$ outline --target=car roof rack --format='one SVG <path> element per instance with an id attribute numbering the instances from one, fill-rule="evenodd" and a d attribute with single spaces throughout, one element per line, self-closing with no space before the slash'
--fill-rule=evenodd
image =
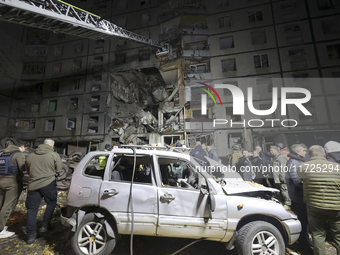
<path id="1" fill-rule="evenodd" d="M 182 150 L 192 150 L 192 148 L 178 147 L 174 147 L 167 145 L 163 146 L 159 146 L 143 145 L 121 145 L 122 148 L 128 148 L 145 149 L 149 149 L 164 150 L 171 151 L 179 149 Z"/>

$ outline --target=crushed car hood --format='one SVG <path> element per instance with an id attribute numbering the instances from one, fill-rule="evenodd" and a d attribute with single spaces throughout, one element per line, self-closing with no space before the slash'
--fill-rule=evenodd
<path id="1" fill-rule="evenodd" d="M 223 190 L 228 194 L 238 194 L 247 193 L 252 192 L 250 193 L 257 192 L 264 192 L 262 191 L 269 192 L 279 192 L 279 190 L 274 188 L 269 188 L 262 185 L 256 183 L 248 182 L 242 180 L 230 179 L 224 179 L 224 180 L 226 184 L 222 186 Z"/>

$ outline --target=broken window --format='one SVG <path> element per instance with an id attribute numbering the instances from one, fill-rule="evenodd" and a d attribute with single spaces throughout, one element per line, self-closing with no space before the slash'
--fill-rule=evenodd
<path id="1" fill-rule="evenodd" d="M 251 41 L 252 45 L 258 45 L 267 43 L 266 34 L 267 33 L 263 30 L 259 31 L 254 31 L 250 33 L 251 37 Z"/>
<path id="2" fill-rule="evenodd" d="M 57 46 L 56 48 L 55 46 L 54 56 L 62 56 L 63 54 L 63 46 Z"/>
<path id="3" fill-rule="evenodd" d="M 57 100 L 50 100 L 49 103 L 48 108 L 48 112 L 53 112 L 57 110 Z"/>
<path id="4" fill-rule="evenodd" d="M 205 64 L 198 64 L 196 65 L 190 65 L 190 73 L 206 73 L 207 71 L 207 65 Z"/>
<path id="5" fill-rule="evenodd" d="M 92 82 L 97 82 L 102 81 L 102 76 L 100 75 L 95 75 L 97 76 L 93 76 Z"/>
<path id="6" fill-rule="evenodd" d="M 99 111 L 99 105 L 92 105 L 90 109 L 91 112 L 95 112 Z"/>
<path id="7" fill-rule="evenodd" d="M 96 41 L 95 39 L 95 44 L 103 44 L 104 43 L 104 39 L 97 39 Z"/>
<path id="8" fill-rule="evenodd" d="M 78 98 L 71 98 L 69 102 L 69 108 L 70 110 L 77 109 L 78 109 Z"/>
<path id="9" fill-rule="evenodd" d="M 231 59 L 221 60 L 222 72 L 234 71 L 238 70 L 236 68 L 236 59 L 234 58 Z"/>
<path id="10" fill-rule="evenodd" d="M 328 57 L 330 60 L 339 59 L 340 59 L 340 44 L 336 44 L 338 45 L 328 45 L 327 47 L 327 51 Z"/>
<path id="11" fill-rule="evenodd" d="M 59 90 L 59 82 L 52 82 L 49 86 L 50 92 L 58 92 Z"/>
<path id="12" fill-rule="evenodd" d="M 295 24 L 289 24 L 291 25 L 286 25 L 284 28 L 285 33 L 299 32 L 301 31 L 300 26 L 301 25 Z"/>
<path id="13" fill-rule="evenodd" d="M 103 62 L 103 56 L 96 56 L 98 57 L 94 57 L 93 60 L 95 63 L 98 62 Z"/>
<path id="14" fill-rule="evenodd" d="M 75 130 L 76 128 L 76 118 L 68 118 L 66 121 L 66 129 L 69 130 Z"/>
<path id="15" fill-rule="evenodd" d="M 45 130 L 43 131 L 54 131 L 55 125 L 55 120 L 53 119 L 49 119 L 51 120 L 46 120 L 45 123 Z"/>
<path id="16" fill-rule="evenodd" d="M 335 8 L 338 5 L 337 0 L 316 0 L 317 2 L 317 6 L 319 10 L 323 10 Z"/>
<path id="17" fill-rule="evenodd" d="M 60 74 L 61 72 L 62 64 L 60 63 L 56 63 L 55 65 L 54 63 L 53 74 Z"/>
<path id="18" fill-rule="evenodd" d="M 73 63 L 73 70 L 80 70 L 82 66 L 82 60 L 74 60 Z"/>
<path id="19" fill-rule="evenodd" d="M 221 49 L 227 49 L 234 48 L 234 41 L 233 36 L 226 36 L 228 37 L 223 37 L 219 38 L 220 48 Z"/>
<path id="20" fill-rule="evenodd" d="M 227 16 L 219 17 L 218 18 L 219 28 L 230 27 L 231 25 L 231 16 L 229 15 L 225 15 Z"/>
<path id="21" fill-rule="evenodd" d="M 116 65 L 123 64 L 126 62 L 126 53 L 116 53 L 115 56 L 115 63 Z"/>
<path id="22" fill-rule="evenodd" d="M 75 53 L 79 53 L 83 51 L 83 43 L 78 43 L 74 45 L 74 51 Z"/>
<path id="23" fill-rule="evenodd" d="M 76 90 L 80 89 L 80 79 L 76 79 L 74 80 L 73 80 L 69 83 L 71 83 L 71 86 L 72 90 Z"/>
<path id="24" fill-rule="evenodd" d="M 96 47 L 94 51 L 95 54 L 102 53 L 104 52 L 104 47 L 103 46 L 101 47 Z"/>
<path id="25" fill-rule="evenodd" d="M 93 85 L 91 89 L 91 91 L 100 91 L 101 89 L 101 85 Z"/>
<path id="26" fill-rule="evenodd" d="M 139 51 L 139 55 L 138 55 L 140 63 L 142 61 L 150 60 L 150 49 L 140 49 Z"/>
<path id="27" fill-rule="evenodd" d="M 252 12 L 248 12 L 248 19 L 249 23 L 253 23 L 255 22 L 262 21 L 263 19 L 262 11 L 250 11 Z"/>
<path id="28" fill-rule="evenodd" d="M 47 54 L 47 46 L 43 45 L 27 45 L 25 51 L 25 55 L 30 56 L 43 56 Z"/>
<path id="29" fill-rule="evenodd" d="M 233 121 L 241 121 L 241 115 L 234 115 L 233 112 L 233 107 L 227 107 L 225 108 L 226 110 L 226 117 L 227 119 L 231 119 Z"/>
<path id="30" fill-rule="evenodd" d="M 307 65 L 306 61 L 302 60 L 304 61 L 291 61 L 290 64 L 291 69 L 298 69 L 307 67 Z"/>
<path id="31" fill-rule="evenodd" d="M 294 57 L 306 55 L 304 53 L 304 49 L 302 48 L 298 48 L 300 49 L 292 49 L 288 51 L 288 55 L 291 57 Z"/>
<path id="32" fill-rule="evenodd" d="M 323 34 L 330 34 L 339 33 L 340 31 L 340 20 L 336 19 L 332 20 L 326 21 L 321 22 L 322 30 L 323 30 Z"/>
<path id="33" fill-rule="evenodd" d="M 15 124 L 15 127 L 19 129 L 29 130 L 33 130 L 35 129 L 36 121 L 34 120 L 17 120 Z"/>
<path id="34" fill-rule="evenodd" d="M 269 67 L 268 54 L 259 54 L 261 55 L 256 55 L 253 57 L 254 61 L 254 64 L 255 68 L 264 68 Z"/>

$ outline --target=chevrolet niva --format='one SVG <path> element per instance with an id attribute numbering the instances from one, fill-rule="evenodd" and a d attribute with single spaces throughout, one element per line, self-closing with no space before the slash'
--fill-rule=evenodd
<path id="1" fill-rule="evenodd" d="M 90 152 L 80 162 L 73 174 L 67 198 L 67 205 L 62 211 L 61 220 L 63 225 L 70 227 L 72 233 L 71 244 L 73 252 L 80 255 L 88 254 L 103 255 L 109 254 L 113 251 L 120 235 L 141 235 L 212 240 L 225 243 L 227 249 L 237 248 L 238 254 L 244 255 L 257 254 L 285 254 L 285 245 L 290 245 L 298 239 L 301 229 L 301 225 L 296 216 L 286 211 L 280 203 L 273 196 L 278 190 L 243 181 L 238 173 L 219 173 L 212 176 L 200 166 L 194 158 L 186 154 L 171 151 L 136 149 L 131 147 L 103 151 Z M 219 163 L 210 159 L 210 165 Z"/>

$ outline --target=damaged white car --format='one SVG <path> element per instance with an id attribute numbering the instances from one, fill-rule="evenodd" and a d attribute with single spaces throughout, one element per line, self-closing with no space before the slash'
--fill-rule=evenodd
<path id="1" fill-rule="evenodd" d="M 272 195 L 277 190 L 244 182 L 236 172 L 233 176 L 223 176 L 217 178 L 204 171 L 191 156 L 186 154 L 161 150 L 143 150 L 130 148 L 107 151 L 90 152 L 81 161 L 74 171 L 67 199 L 67 206 L 62 213 L 61 220 L 64 225 L 69 226 L 72 232 L 71 246 L 75 254 L 110 254 L 115 247 L 120 235 L 144 235 L 212 240 L 225 243 L 227 249 L 237 248 L 238 253 L 242 255 L 259 254 L 285 254 L 285 245 L 290 245 L 298 239 L 301 229 L 301 225 L 296 216 L 286 211 L 283 207 Z"/>

